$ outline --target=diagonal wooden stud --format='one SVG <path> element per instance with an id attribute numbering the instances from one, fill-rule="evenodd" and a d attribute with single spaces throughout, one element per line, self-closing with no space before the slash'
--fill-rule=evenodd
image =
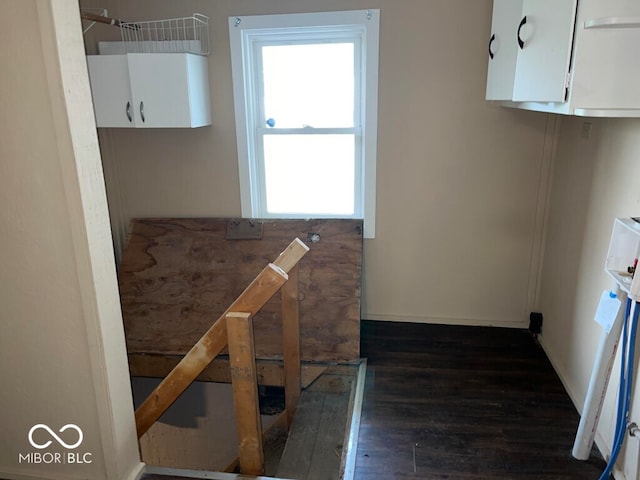
<path id="1" fill-rule="evenodd" d="M 139 439 L 184 391 L 219 353 L 227 345 L 227 331 L 225 317 L 228 312 L 224 313 L 192 348 L 135 412 L 137 432 Z M 287 274 L 273 264 L 269 264 L 236 300 L 230 308 L 237 311 L 245 311 L 254 314 L 272 297 L 287 280 Z"/>
<path id="2" fill-rule="evenodd" d="M 288 279 L 287 272 L 291 270 L 310 249 L 300 240 L 296 238 L 290 244 L 278 257 L 274 263 L 267 266 L 251 283 L 245 290 L 219 318 L 138 408 L 135 412 L 136 423 L 138 438 L 142 437 L 148 430 L 221 351 L 227 343 L 226 315 L 232 311 L 247 312 L 254 316 Z"/>

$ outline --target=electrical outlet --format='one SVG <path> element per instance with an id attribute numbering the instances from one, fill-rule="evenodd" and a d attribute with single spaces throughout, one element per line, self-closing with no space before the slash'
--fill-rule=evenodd
<path id="1" fill-rule="evenodd" d="M 540 334 L 541 332 L 543 321 L 543 317 L 542 313 L 538 312 L 530 312 L 530 318 L 529 331 L 533 334 Z"/>

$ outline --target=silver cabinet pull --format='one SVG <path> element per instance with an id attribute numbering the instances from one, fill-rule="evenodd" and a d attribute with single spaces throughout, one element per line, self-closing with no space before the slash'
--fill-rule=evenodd
<path id="1" fill-rule="evenodd" d="M 126 114 L 129 121 L 130 122 L 132 122 L 131 107 L 131 103 L 128 101 L 126 105 Z"/>
<path id="2" fill-rule="evenodd" d="M 145 121 L 144 109 L 144 105 L 143 101 L 141 101 L 139 111 L 140 109 L 140 114 L 143 124 Z"/>

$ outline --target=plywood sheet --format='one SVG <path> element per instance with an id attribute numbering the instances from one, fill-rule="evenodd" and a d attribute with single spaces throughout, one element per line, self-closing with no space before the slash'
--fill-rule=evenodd
<path id="1" fill-rule="evenodd" d="M 353 362 L 359 359 L 360 288 L 362 251 L 362 222 L 358 220 L 283 220 L 263 221 L 262 239 L 227 239 L 227 227 L 231 219 L 137 219 L 132 221 L 130 237 L 119 270 L 119 281 L 128 352 L 132 354 L 150 353 L 157 354 L 183 355 L 245 288 L 254 277 L 297 236 L 311 248 L 299 265 L 299 282 L 301 354 L 304 361 L 331 362 Z M 257 358 L 282 358 L 281 300 L 277 294 L 257 315 L 254 322 Z"/>

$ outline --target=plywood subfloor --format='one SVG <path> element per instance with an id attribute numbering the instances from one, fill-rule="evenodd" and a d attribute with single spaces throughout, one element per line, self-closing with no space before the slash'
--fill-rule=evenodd
<path id="1" fill-rule="evenodd" d="M 360 307 L 360 286 L 362 255 L 362 222 L 358 220 L 276 220 L 263 222 L 261 239 L 227 239 L 228 230 L 237 222 L 232 219 L 199 218 L 195 219 L 138 219 L 132 221 L 131 231 L 119 270 L 119 282 L 128 353 L 133 354 L 184 355 L 265 266 L 274 260 L 294 238 L 301 238 L 311 249 L 299 264 L 299 300 L 301 351 L 303 361 L 343 363 L 359 361 Z M 263 359 L 280 358 L 282 353 L 281 308 L 278 294 L 254 318 L 257 357 Z"/>

